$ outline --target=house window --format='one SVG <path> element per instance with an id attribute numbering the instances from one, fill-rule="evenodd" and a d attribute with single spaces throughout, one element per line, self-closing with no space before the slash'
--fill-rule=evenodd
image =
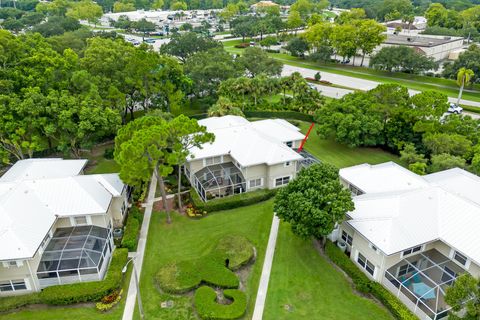
<path id="1" fill-rule="evenodd" d="M 9 261 L 3 262 L 3 266 L 4 268 L 19 267 L 23 266 L 23 261 L 17 260 L 19 261 L 12 260 L 14 261 Z"/>
<path id="2" fill-rule="evenodd" d="M 403 276 L 409 273 L 411 273 L 415 271 L 416 270 L 415 267 L 417 263 L 417 261 L 413 261 L 415 262 L 411 262 L 411 264 L 406 264 L 399 267 L 398 272 L 398 276 Z"/>
<path id="3" fill-rule="evenodd" d="M 259 187 L 263 185 L 262 180 L 263 179 L 259 178 L 257 179 L 253 179 L 249 181 L 249 187 L 252 188 Z"/>
<path id="4" fill-rule="evenodd" d="M 342 231 L 342 235 L 341 237 L 344 242 L 351 246 L 353 242 L 353 238 L 348 233 L 343 230 Z"/>
<path id="5" fill-rule="evenodd" d="M 454 261 L 455 260 L 462 265 L 465 266 L 467 263 L 468 258 L 464 255 L 456 251 L 455 250 L 453 257 Z"/>
<path id="6" fill-rule="evenodd" d="M 26 284 L 24 280 L 11 280 L 7 281 L 1 281 L 0 284 L 0 292 L 16 291 L 21 290 L 25 290 L 27 289 Z"/>
<path id="7" fill-rule="evenodd" d="M 415 246 L 417 247 L 410 248 L 406 250 L 403 251 L 403 256 L 406 256 L 414 253 L 417 252 L 421 251 L 422 247 L 423 246 Z"/>
<path id="8" fill-rule="evenodd" d="M 293 141 L 288 141 L 287 140 L 286 145 L 291 148 L 293 145 Z"/>
<path id="9" fill-rule="evenodd" d="M 213 157 L 207 158 L 205 160 L 205 166 L 209 166 L 210 165 L 222 163 L 222 156 L 217 156 Z"/>
<path id="10" fill-rule="evenodd" d="M 290 176 L 286 176 L 286 177 L 277 178 L 275 181 L 275 185 L 276 187 L 288 184 L 289 180 L 290 180 Z"/>
<path id="11" fill-rule="evenodd" d="M 79 217 L 75 217 L 73 218 L 74 222 L 74 225 L 77 226 L 83 225 L 87 225 L 87 220 L 86 216 L 77 216 Z"/>
<path id="12" fill-rule="evenodd" d="M 374 275 L 375 267 L 372 263 L 365 258 L 360 252 L 357 259 L 358 264 L 370 274 L 373 276 Z"/>
<path id="13" fill-rule="evenodd" d="M 457 273 L 452 270 L 447 266 L 444 266 L 443 273 L 441 279 L 441 281 L 446 283 L 448 285 L 452 285 L 457 276 Z"/>

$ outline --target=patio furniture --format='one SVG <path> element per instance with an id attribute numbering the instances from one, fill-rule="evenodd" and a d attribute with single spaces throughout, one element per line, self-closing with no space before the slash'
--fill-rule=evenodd
<path id="1" fill-rule="evenodd" d="M 418 283 L 422 282 L 422 277 L 420 276 L 420 272 L 419 274 L 418 272 L 414 274 L 413 277 L 413 281 L 414 283 Z"/>
<path id="2" fill-rule="evenodd" d="M 433 290 L 433 288 L 422 282 L 418 282 L 420 283 L 413 283 L 413 292 L 418 296 L 423 299 L 433 299 L 436 297 L 435 290 Z"/>
<path id="3" fill-rule="evenodd" d="M 400 279 L 401 284 L 406 287 L 408 287 L 410 284 L 410 280 L 409 278 L 407 279 L 406 280 L 405 276 L 401 276 Z"/>

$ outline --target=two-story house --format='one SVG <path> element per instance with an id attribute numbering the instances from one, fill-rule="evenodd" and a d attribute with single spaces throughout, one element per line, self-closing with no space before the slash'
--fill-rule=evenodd
<path id="1" fill-rule="evenodd" d="M 282 119 L 270 119 L 251 122 L 241 116 L 228 116 L 207 118 L 199 121 L 199 124 L 205 126 L 207 130 L 215 135 L 215 141 L 191 150 L 193 157 L 187 159 L 185 166 L 185 174 L 202 199 L 206 202 L 210 199 L 217 198 L 264 188 L 271 189 L 285 185 L 296 176 L 297 171 L 301 168 L 305 158 L 296 151 L 305 137 L 297 127 Z"/>
<path id="2" fill-rule="evenodd" d="M 63 284 L 82 281 L 92 281 L 102 279 L 108 266 L 114 246 L 112 236 L 113 227 L 122 225 L 128 202 L 128 189 L 116 174 L 105 174 L 83 175 L 83 170 L 88 160 L 36 159 L 20 160 L 8 170 L 0 179 L 0 296 L 26 293 L 39 290 L 50 285 Z"/>
<path id="3" fill-rule="evenodd" d="M 410 309 L 422 319 L 439 319 L 447 317 L 450 307 L 444 300 L 446 288 L 454 282 L 458 275 L 468 272 L 477 278 L 480 274 L 480 177 L 457 168 L 423 176 L 419 176 L 392 162 L 375 165 L 364 164 L 339 170 L 341 182 L 352 191 L 355 210 L 347 214 L 347 219 L 337 228 L 338 239 L 346 249 L 350 257 L 367 276 L 383 285 L 402 300 Z"/>

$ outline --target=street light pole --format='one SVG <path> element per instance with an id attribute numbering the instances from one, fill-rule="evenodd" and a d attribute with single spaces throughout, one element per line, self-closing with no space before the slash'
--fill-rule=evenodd
<path id="1" fill-rule="evenodd" d="M 130 258 L 125 265 L 122 270 L 122 273 L 126 274 L 127 268 L 129 263 L 132 262 L 133 266 L 133 270 L 135 282 L 137 293 L 137 301 L 141 319 L 143 320 L 144 319 L 144 315 L 142 303 L 138 278 L 137 271 L 134 259 L 136 258 Z"/>

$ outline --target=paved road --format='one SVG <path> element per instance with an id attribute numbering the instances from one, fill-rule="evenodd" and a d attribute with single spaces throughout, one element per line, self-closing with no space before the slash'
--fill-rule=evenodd
<path id="1" fill-rule="evenodd" d="M 372 89 L 382 83 L 379 82 L 341 75 L 323 71 L 321 71 L 322 80 L 326 80 L 334 84 L 339 85 L 357 90 L 367 91 Z M 316 70 L 284 64 L 282 72 L 283 76 L 289 75 L 295 72 L 299 72 L 304 77 L 314 77 Z M 354 91 L 326 86 L 318 86 L 324 95 L 330 97 L 341 97 L 346 94 Z M 469 106 L 480 107 L 480 102 L 466 100 L 462 99 L 460 103 Z M 414 95 L 420 92 L 420 91 L 408 89 L 409 94 Z M 449 101 L 456 103 L 457 99 L 456 97 L 449 97 Z"/>
<path id="2" fill-rule="evenodd" d="M 267 247 L 261 277 L 256 299 L 252 320 L 262 320 L 263 314 L 267 293 L 269 281 L 273 260 L 280 221 L 278 217 L 274 214 Z"/>
<path id="3" fill-rule="evenodd" d="M 153 208 L 154 199 L 156 190 L 157 182 L 155 175 L 152 175 L 152 177 L 149 188 L 149 191 L 145 208 L 144 218 L 142 224 L 134 262 L 138 273 L 138 279 L 140 280 L 146 244 L 151 216 Z M 132 271 L 129 287 L 123 315 L 122 320 L 132 320 L 135 308 L 137 291 L 135 283 L 135 278 Z"/>

